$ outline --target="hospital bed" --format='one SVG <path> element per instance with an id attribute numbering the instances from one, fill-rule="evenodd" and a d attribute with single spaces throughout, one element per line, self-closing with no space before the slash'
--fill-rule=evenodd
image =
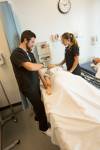
<path id="1" fill-rule="evenodd" d="M 97 79 L 95 76 L 96 72 L 91 66 L 91 62 L 89 61 L 87 62 L 86 62 L 82 64 L 81 63 L 81 67 L 82 73 L 81 74 L 84 79 L 85 79 L 90 83 L 96 87 L 100 89 L 100 79 Z"/>
<path id="2" fill-rule="evenodd" d="M 66 71 L 62 70 L 62 68 L 56 67 L 52 69 L 51 68 L 52 88 L 52 95 L 47 95 L 45 90 L 41 85 L 42 96 L 43 94 L 43 100 L 47 115 L 49 122 L 50 120 L 51 126 L 51 139 L 53 143 L 59 146 L 61 150 L 100 150 L 100 90 L 95 87 L 89 83 L 81 77 L 80 76 L 74 75 Z"/>

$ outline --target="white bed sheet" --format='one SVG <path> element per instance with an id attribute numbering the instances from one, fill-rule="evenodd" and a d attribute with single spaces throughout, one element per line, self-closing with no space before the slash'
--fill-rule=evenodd
<path id="1" fill-rule="evenodd" d="M 52 95 L 47 95 L 45 90 L 42 88 L 43 99 L 46 110 L 47 115 L 52 127 L 51 129 L 52 133 L 51 136 L 52 142 L 58 145 L 59 145 L 60 149 L 63 150 L 100 150 L 100 90 L 99 90 L 90 84 L 82 78 L 65 71 L 58 67 L 51 69 L 52 74 L 53 72 L 52 79 L 53 84 L 52 91 Z"/>

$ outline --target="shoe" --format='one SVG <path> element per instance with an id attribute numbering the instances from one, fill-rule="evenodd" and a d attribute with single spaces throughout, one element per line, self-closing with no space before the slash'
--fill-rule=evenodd
<path id="1" fill-rule="evenodd" d="M 48 121 L 48 129 L 51 128 L 51 125 Z"/>
<path id="2" fill-rule="evenodd" d="M 42 132 L 46 132 L 47 130 L 51 128 L 51 124 L 49 122 L 46 124 L 45 125 L 40 123 L 39 121 L 39 128 Z"/>
<path id="3" fill-rule="evenodd" d="M 35 121 L 39 121 L 36 115 L 35 118 L 34 116 Z"/>
<path id="4" fill-rule="evenodd" d="M 42 133 L 50 137 L 51 137 L 51 129 L 48 129 L 48 130 L 44 132 L 42 130 Z"/>

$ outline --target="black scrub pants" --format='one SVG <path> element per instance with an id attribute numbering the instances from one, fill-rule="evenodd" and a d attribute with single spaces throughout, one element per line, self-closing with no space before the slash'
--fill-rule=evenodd
<path id="1" fill-rule="evenodd" d="M 37 120 L 38 118 L 39 124 L 39 128 L 41 131 L 45 131 L 48 130 L 48 124 L 46 115 L 44 105 L 42 101 L 41 100 L 41 94 L 39 86 L 37 89 L 36 87 L 32 89 L 31 90 L 22 92 L 24 96 L 28 98 L 31 103 L 33 107 L 33 109 L 35 113 Z"/>
<path id="2" fill-rule="evenodd" d="M 76 69 L 72 72 L 73 74 L 81 76 L 81 69 L 79 65 L 78 64 L 78 68 L 77 66 Z"/>

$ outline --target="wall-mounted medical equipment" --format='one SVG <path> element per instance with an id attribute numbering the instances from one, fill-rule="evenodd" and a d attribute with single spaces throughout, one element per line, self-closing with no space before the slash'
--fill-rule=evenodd
<path id="1" fill-rule="evenodd" d="M 41 42 L 36 44 L 36 48 L 38 56 L 38 59 L 40 63 L 43 63 L 47 66 L 50 62 L 51 58 L 50 47 L 48 43 L 46 42 Z"/>
<path id="2" fill-rule="evenodd" d="M 50 37 L 50 38 L 52 42 L 56 42 L 60 40 L 60 35 L 58 34 L 52 34 Z"/>

